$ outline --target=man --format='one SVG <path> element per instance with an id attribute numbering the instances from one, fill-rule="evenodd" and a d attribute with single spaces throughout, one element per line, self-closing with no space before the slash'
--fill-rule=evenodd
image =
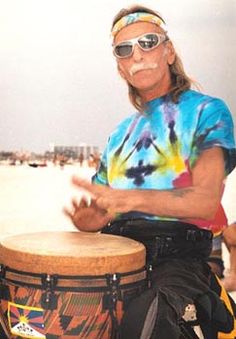
<path id="1" fill-rule="evenodd" d="M 232 331 L 233 320 L 211 292 L 209 282 L 211 276 L 209 267 L 206 262 L 211 250 L 212 242 L 212 233 L 210 229 L 221 201 L 224 177 L 234 169 L 236 161 L 232 119 L 229 110 L 221 100 L 191 90 L 191 81 L 185 73 L 182 64 L 166 31 L 164 21 L 158 13 L 141 6 L 133 6 L 128 9 L 120 11 L 115 18 L 112 26 L 113 50 L 119 72 L 128 85 L 130 100 L 139 112 L 124 120 L 110 136 L 99 167 L 92 184 L 79 178 L 74 178 L 73 182 L 77 187 L 87 191 L 92 199 L 89 204 L 84 197 L 80 202 L 72 201 L 73 209 L 64 211 L 80 231 L 98 231 L 130 237 L 144 243 L 147 250 L 147 263 L 153 267 L 152 287 L 157 307 L 144 315 L 144 325 L 140 334 L 130 319 L 137 308 L 135 301 L 130 303 L 121 325 L 121 338 L 180 338 L 186 330 L 182 322 L 187 306 L 194 303 L 197 308 L 205 338 L 216 338 L 219 330 L 226 332 Z M 218 307 L 218 315 L 207 311 L 208 302 Z M 150 314 L 156 319 L 154 323 L 150 318 Z"/>

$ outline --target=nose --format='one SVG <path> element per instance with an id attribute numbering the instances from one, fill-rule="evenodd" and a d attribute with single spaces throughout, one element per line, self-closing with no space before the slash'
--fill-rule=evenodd
<path id="1" fill-rule="evenodd" d="M 135 61 L 137 62 L 143 59 L 142 51 L 139 47 L 138 44 L 135 44 L 134 47 L 133 54 L 132 56 L 134 60 Z"/>

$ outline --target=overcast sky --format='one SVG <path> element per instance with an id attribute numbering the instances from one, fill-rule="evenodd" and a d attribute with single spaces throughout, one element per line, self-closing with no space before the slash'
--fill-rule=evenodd
<path id="1" fill-rule="evenodd" d="M 110 28 L 113 17 L 120 9 L 135 2 L 149 6 L 161 13 L 167 22 L 167 29 L 184 63 L 187 73 L 200 83 L 204 92 L 222 98 L 226 102 L 236 118 L 236 100 L 235 89 L 236 69 L 235 65 L 236 55 L 236 0 L 152 0 L 147 1 L 99 0 L 19 0 L 0 0 L 0 150 L 19 150 L 43 152 L 49 149 L 50 142 L 56 145 L 78 145 L 82 143 L 97 145 L 102 150 L 110 133 L 121 119 L 132 113 L 134 109 L 128 101 L 126 84 L 119 78 L 111 49 Z"/>

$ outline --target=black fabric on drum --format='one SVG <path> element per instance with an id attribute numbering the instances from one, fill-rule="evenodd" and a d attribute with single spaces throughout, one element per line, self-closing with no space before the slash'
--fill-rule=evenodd
<path id="1" fill-rule="evenodd" d="M 151 281 L 151 289 L 155 292 L 154 295 L 158 295 L 158 310 L 156 320 L 151 339 L 157 338 L 162 339 L 170 338 L 177 339 L 181 338 L 182 317 L 188 304 L 195 304 L 204 328 L 204 337 L 207 339 L 217 339 L 216 333 L 221 330 L 225 332 L 232 330 L 233 322 L 233 318 L 225 306 L 220 300 L 218 295 L 211 290 L 210 283 L 211 272 L 209 267 L 206 262 L 211 252 L 212 246 L 212 232 L 201 229 L 194 225 L 177 221 L 152 221 L 141 219 L 134 220 L 122 220 L 116 221 L 105 227 L 101 232 L 105 233 L 119 235 L 131 238 L 141 242 L 145 245 L 147 252 L 147 262 L 153 264 L 153 269 Z M 132 339 L 140 338 L 142 328 L 141 324 L 145 324 L 146 314 L 141 312 L 142 308 L 140 304 L 144 303 L 143 309 L 147 311 L 152 293 L 144 293 L 140 297 L 133 299 L 127 309 L 121 323 L 121 339 L 134 338 Z M 135 317 L 135 313 L 137 317 L 138 333 L 132 326 L 132 321 Z M 208 304 L 200 301 L 209 301 L 211 312 L 210 317 L 206 318 L 205 315 L 208 314 Z M 218 311 L 214 312 L 214 307 Z M 222 318 L 222 322 L 218 321 Z"/>
<path id="2" fill-rule="evenodd" d="M 153 289 L 149 289 L 143 292 L 140 296 L 133 299 L 126 310 L 122 319 L 120 327 L 120 339 L 130 339 L 128 338 L 136 339 L 141 338 L 141 335 L 149 308 L 153 300 L 156 296 L 156 291 Z"/>
<path id="3" fill-rule="evenodd" d="M 148 308 L 153 298 L 158 296 L 158 310 L 155 325 L 150 339 L 167 339 L 165 338 L 177 339 L 182 338 L 182 317 L 188 304 L 195 304 L 197 308 L 197 312 L 198 316 L 201 320 L 201 326 L 203 325 L 204 339 L 217 339 L 217 331 L 231 332 L 233 325 L 233 318 L 219 298 L 217 294 L 210 289 L 209 280 L 211 274 L 209 266 L 196 260 L 170 259 L 160 261 L 153 271 L 152 288 L 140 296 L 132 300 L 123 317 L 121 324 L 121 339 L 126 339 L 130 338 L 139 339 L 146 319 Z M 135 318 L 136 327 L 132 325 Z M 209 312 L 209 306 L 211 311 Z"/>
<path id="4" fill-rule="evenodd" d="M 217 281 L 215 274 L 211 274 L 211 282 L 210 280 L 211 287 L 220 297 L 221 293 L 222 286 L 220 285 L 219 284 L 218 279 Z M 227 293 L 231 307 L 232 307 L 233 314 L 236 319 L 236 304 L 234 300 L 229 293 Z"/>
<path id="5" fill-rule="evenodd" d="M 104 227 L 101 233 L 119 235 L 139 241 L 145 245 L 147 253 L 147 262 L 156 265 L 159 260 L 163 258 L 183 258 L 190 257 L 201 260 L 206 260 L 210 255 L 212 248 L 212 238 L 213 236 L 211 231 L 200 229 L 196 226 L 191 224 L 177 221 L 156 221 L 140 219 L 135 219 L 133 220 L 118 220 Z"/>

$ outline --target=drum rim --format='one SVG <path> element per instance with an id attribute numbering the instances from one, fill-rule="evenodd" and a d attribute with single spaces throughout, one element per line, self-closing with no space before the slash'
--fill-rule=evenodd
<path id="1" fill-rule="evenodd" d="M 141 268 L 145 265 L 145 246 L 139 242 L 134 240 L 119 236 L 96 233 L 89 234 L 85 232 L 35 232 L 31 233 L 23 234 L 7 237 L 0 244 L 0 263 L 6 266 L 19 270 L 31 271 L 35 273 L 43 273 L 46 271 L 50 274 L 58 273 L 64 275 L 74 275 L 79 274 L 83 275 L 95 273 L 96 274 L 115 273 L 116 271 L 125 272 Z M 51 253 L 33 252 L 33 246 L 31 239 L 39 245 L 37 240 L 40 235 L 46 235 L 50 234 L 50 239 L 57 238 L 61 247 L 65 245 L 66 250 L 60 254 L 59 252 L 51 255 Z M 27 240 L 30 245 L 29 250 L 23 250 L 23 245 L 15 246 L 15 242 L 23 240 L 24 236 L 28 236 Z M 80 247 L 78 251 L 78 244 L 82 244 L 85 238 L 85 242 L 82 256 L 80 256 Z M 104 245 L 104 239 L 113 240 L 107 245 L 110 252 L 105 251 L 108 250 Z M 93 255 L 85 253 L 89 248 L 90 245 L 93 250 Z M 72 249 L 69 247 L 72 241 L 73 243 Z M 125 244 L 122 248 L 120 252 L 120 245 Z M 65 244 L 63 242 L 65 239 Z"/>
<path id="2" fill-rule="evenodd" d="M 0 280 L 3 285 L 8 283 L 25 287 L 29 287 L 36 288 L 42 290 L 46 290 L 49 288 L 45 282 L 49 277 L 52 281 L 56 281 L 55 285 L 49 287 L 54 291 L 64 291 L 87 292 L 109 291 L 111 286 L 109 282 L 115 275 L 115 279 L 117 279 L 117 287 L 124 289 L 134 287 L 142 283 L 146 283 L 147 280 L 146 267 L 143 267 L 139 269 L 123 273 L 118 272 L 114 274 L 93 275 L 78 275 L 74 276 L 64 275 L 52 275 L 29 272 L 20 271 L 1 265 L 1 275 Z M 24 281 L 28 278 L 31 278 L 33 282 Z"/>

